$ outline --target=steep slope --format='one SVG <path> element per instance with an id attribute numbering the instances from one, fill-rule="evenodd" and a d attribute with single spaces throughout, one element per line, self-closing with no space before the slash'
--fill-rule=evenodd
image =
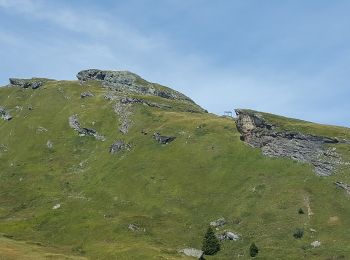
<path id="1" fill-rule="evenodd" d="M 239 235 L 239 240 L 222 241 L 222 250 L 210 259 L 231 259 L 240 256 L 247 258 L 250 243 L 255 242 L 260 249 L 259 257 L 263 259 L 309 259 L 350 257 L 349 234 L 347 230 L 350 226 L 350 206 L 346 192 L 333 182 L 350 183 L 348 165 L 339 165 L 330 177 L 321 177 L 315 174 L 313 165 L 286 158 L 264 156 L 259 148 L 253 148 L 242 141 L 234 120 L 210 114 L 181 93 L 144 80 L 132 73 L 90 70 L 78 73 L 79 81 L 52 81 L 32 78 L 29 83 L 40 82 L 40 86 L 34 88 L 27 84 L 0 88 L 0 106 L 13 118 L 0 120 L 0 231 L 18 241 L 35 241 L 47 246 L 53 246 L 63 254 L 81 256 L 94 259 L 175 259 L 187 257 L 177 251 L 186 248 L 200 248 L 204 234 L 210 222 L 223 217 L 227 224 L 216 227 L 218 235 L 226 230 Z M 260 113 L 266 122 L 271 122 L 281 131 L 297 131 L 306 134 L 350 140 L 349 129 L 307 123 Z M 344 162 L 350 161 L 350 146 L 345 142 L 336 145 L 336 151 Z M 293 232 L 298 228 L 305 230 L 302 239 L 294 239 Z M 316 240 L 321 242 L 321 246 L 314 248 L 310 244 Z M 297 213 L 300 207 L 306 214 Z"/>

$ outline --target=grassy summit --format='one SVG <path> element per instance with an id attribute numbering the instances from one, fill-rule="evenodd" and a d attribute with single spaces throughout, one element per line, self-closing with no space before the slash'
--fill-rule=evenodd
<path id="1" fill-rule="evenodd" d="M 222 217 L 227 220 L 227 224 L 215 231 L 231 230 L 240 235 L 239 241 L 222 241 L 221 252 L 206 259 L 233 259 L 240 255 L 249 259 L 249 247 L 254 242 L 259 248 L 259 259 L 333 259 L 350 257 L 350 217 L 350 203 L 345 191 L 336 187 L 332 182 L 339 181 L 350 183 L 349 166 L 342 166 L 335 175 L 323 178 L 315 175 L 311 166 L 287 159 L 264 157 L 259 149 L 252 148 L 241 141 L 234 120 L 207 113 L 197 105 L 187 100 L 172 99 L 132 92 L 124 93 L 102 87 L 102 81 L 91 80 L 81 84 L 77 81 L 45 81 L 39 89 L 12 87 L 0 88 L 0 105 L 6 108 L 14 118 L 10 121 L 0 120 L 0 232 L 8 237 L 0 239 L 0 255 L 7 257 L 4 244 L 19 255 L 25 256 L 30 242 L 39 242 L 35 247 L 35 254 L 56 253 L 56 259 L 85 258 L 96 259 L 187 259 L 177 251 L 184 248 L 201 248 L 204 235 L 210 222 Z M 264 114 L 265 118 L 285 128 L 321 135 L 350 139 L 349 129 L 322 125 Z M 127 134 L 120 133 L 120 116 L 115 111 L 117 99 L 107 99 L 106 94 L 143 99 L 142 103 L 127 104 L 131 124 Z M 92 136 L 81 136 L 69 126 L 68 117 L 77 114 L 83 127 L 94 129 L 106 139 L 98 140 Z M 109 154 L 109 148 L 117 139 L 131 145 L 131 149 Z M 177 137 L 171 143 L 164 145 L 157 142 L 152 135 L 157 132 L 163 135 Z M 340 144 L 337 149 L 345 159 L 350 160 L 350 145 Z M 294 239 L 293 234 L 297 228 L 303 229 L 304 233 L 302 239 Z M 80 98 L 81 92 L 92 92 L 92 97 Z M 321 246 L 314 248 L 310 244 L 316 240 L 321 242 Z M 138 79 L 138 84 L 150 84 Z M 306 214 L 297 213 L 301 207 Z M 157 104 L 162 106 L 151 106 L 147 103 Z"/>

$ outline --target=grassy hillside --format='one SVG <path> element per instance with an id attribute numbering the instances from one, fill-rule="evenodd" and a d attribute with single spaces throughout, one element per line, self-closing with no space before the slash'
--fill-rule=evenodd
<path id="1" fill-rule="evenodd" d="M 92 259 L 188 259 L 176 250 L 187 247 L 201 248 L 202 240 L 209 222 L 221 217 L 229 221 L 221 230 L 230 230 L 240 234 L 242 238 L 238 242 L 224 241 L 221 250 L 217 255 L 206 259 L 247 259 L 249 245 L 254 241 L 260 249 L 257 259 L 345 259 L 350 257 L 350 217 L 349 199 L 344 191 L 335 187 L 333 180 L 349 181 L 350 170 L 344 166 L 335 176 L 323 178 L 314 175 L 311 166 L 286 159 L 265 158 L 258 149 L 254 149 L 241 142 L 233 120 L 202 112 L 192 113 L 187 111 L 196 109 L 195 105 L 182 101 L 171 100 L 150 96 L 141 98 L 172 106 L 164 109 L 137 104 L 132 105 L 132 125 L 128 134 L 123 135 L 118 131 L 119 119 L 113 109 L 115 102 L 103 98 L 107 89 L 101 88 L 100 82 L 91 81 L 82 85 L 75 81 L 50 81 L 37 90 L 6 87 L 0 89 L 0 104 L 8 109 L 14 118 L 9 121 L 0 120 L 0 180 L 0 232 L 12 237 L 12 241 L 36 241 L 49 248 L 53 247 L 62 254 L 86 257 Z M 319 125 L 276 117 L 276 122 L 285 122 L 286 126 L 312 132 L 327 134 L 350 138 L 348 129 Z M 69 127 L 68 117 L 77 114 L 83 126 L 93 128 L 106 137 L 105 142 L 86 136 L 82 137 Z M 109 154 L 109 146 L 118 139 L 132 144 L 131 150 L 115 154 Z M 158 144 L 151 136 L 155 132 L 176 137 L 175 141 L 165 145 Z M 304 230 L 303 239 L 295 239 L 292 234 L 297 227 Z M 350 146 L 344 144 L 339 149 L 345 157 L 350 158 Z M 82 99 L 80 93 L 88 90 L 95 96 Z M 129 224 L 136 224 L 142 230 L 134 232 L 127 228 Z M 313 248 L 309 244 L 316 240 L 321 241 L 321 247 Z M 298 214 L 299 207 L 303 209 L 306 214 Z M 47 147 L 48 140 L 54 145 L 51 149 Z M 0 242 L 0 254 L 5 255 Z M 52 209 L 59 204 L 60 208 Z"/>

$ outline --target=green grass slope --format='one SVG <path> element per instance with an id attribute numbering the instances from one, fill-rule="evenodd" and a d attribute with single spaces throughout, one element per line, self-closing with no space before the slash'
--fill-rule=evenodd
<path id="1" fill-rule="evenodd" d="M 118 130 L 118 115 L 112 110 L 115 102 L 104 99 L 105 89 L 97 82 L 92 81 L 81 85 L 76 81 L 52 81 L 36 90 L 5 87 L 0 89 L 0 104 L 8 109 L 14 117 L 11 121 L 0 120 L 0 146 L 8 148 L 0 150 L 0 232 L 12 237 L 14 241 L 36 241 L 47 247 L 54 247 L 62 254 L 85 257 L 91 259 L 188 259 L 176 250 L 187 247 L 201 248 L 202 240 L 210 221 L 223 217 L 228 220 L 228 224 L 219 230 L 230 230 L 240 234 L 241 238 L 238 242 L 224 241 L 220 253 L 207 259 L 248 259 L 248 247 L 253 241 L 260 248 L 258 259 L 345 259 L 350 257 L 350 217 L 350 206 L 349 199 L 343 190 L 338 189 L 332 182 L 336 180 L 347 181 L 350 171 L 346 166 L 337 174 L 328 178 L 322 178 L 315 175 L 311 166 L 290 160 L 264 157 L 258 149 L 254 149 L 241 142 L 233 120 L 206 113 L 191 113 L 185 111 L 197 109 L 193 104 L 156 97 L 142 97 L 155 102 L 171 105 L 171 109 L 161 109 L 138 104 L 133 105 L 132 126 L 128 135 L 122 135 Z M 91 137 L 81 137 L 69 127 L 68 117 L 76 113 L 84 127 L 92 127 L 106 137 L 104 142 Z M 112 155 L 108 147 L 119 138 L 132 144 L 132 150 Z M 162 146 L 151 137 L 154 132 L 176 136 L 175 142 Z M 311 131 L 322 130 L 323 126 L 283 119 L 291 125 L 295 124 Z M 349 137 L 349 129 L 329 127 L 330 132 L 345 137 Z M 304 230 L 303 239 L 295 239 L 292 234 L 297 227 Z M 133 232 L 128 229 L 128 224 L 136 224 L 146 231 Z M 91 91 L 95 96 L 81 99 L 79 94 L 84 91 Z M 340 148 L 344 156 L 350 156 L 349 144 Z M 321 241 L 321 247 L 313 248 L 309 244 L 316 240 Z M 46 145 L 48 139 L 54 144 L 51 150 Z M 297 214 L 300 207 L 307 214 Z M 0 255 L 5 255 L 0 242 Z M 142 130 L 148 131 L 147 135 L 141 134 Z M 59 203 L 61 208 L 52 209 Z"/>

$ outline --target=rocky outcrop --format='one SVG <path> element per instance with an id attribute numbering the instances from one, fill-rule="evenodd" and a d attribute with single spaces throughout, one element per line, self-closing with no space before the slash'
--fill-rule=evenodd
<path id="1" fill-rule="evenodd" d="M 338 181 L 334 183 L 337 187 L 344 189 L 347 193 L 348 194 L 350 195 L 350 185 L 343 182 Z"/>
<path id="2" fill-rule="evenodd" d="M 131 149 L 131 145 L 124 142 L 125 141 L 119 140 L 115 142 L 110 146 L 109 152 L 112 154 L 114 154 L 120 152 L 124 150 L 129 150 Z"/>
<path id="3" fill-rule="evenodd" d="M 81 71 L 77 74 L 77 78 L 81 81 L 94 80 L 102 81 L 104 86 L 119 91 L 123 91 L 132 92 L 143 95 L 148 95 L 157 96 L 168 99 L 173 99 L 189 101 L 189 102 L 194 103 L 191 99 L 181 93 L 174 90 L 163 87 L 157 86 L 144 80 L 139 76 L 133 73 L 126 71 L 107 71 L 95 69 L 89 69 Z"/>
<path id="4" fill-rule="evenodd" d="M 10 114 L 4 107 L 0 106 L 0 113 L 1 119 L 2 119 L 6 121 L 8 121 L 12 119 L 12 116 Z"/>
<path id="5" fill-rule="evenodd" d="M 71 128 L 78 132 L 80 136 L 92 136 L 96 138 L 98 140 L 104 141 L 105 140 L 104 136 L 100 135 L 96 130 L 89 128 L 81 127 L 79 120 L 77 115 L 73 115 L 69 117 L 69 124 Z"/>
<path id="6" fill-rule="evenodd" d="M 294 132 L 278 130 L 277 126 L 275 126 L 266 121 L 259 113 L 247 110 L 236 109 L 235 111 L 237 115 L 236 124 L 237 128 L 241 134 L 241 140 L 252 146 L 252 147 L 261 148 L 264 155 L 272 157 L 285 157 L 305 163 L 311 163 L 314 167 L 316 174 L 323 176 L 329 176 L 335 171 L 337 166 L 343 163 L 341 157 L 335 150 L 335 148 L 327 148 L 325 144 L 336 144 L 340 142 L 335 138 L 332 138 L 305 134 Z"/>
<path id="7" fill-rule="evenodd" d="M 29 88 L 36 89 L 42 86 L 43 82 L 42 80 L 38 79 L 26 79 L 10 78 L 9 80 L 11 85 L 23 88 Z"/>
<path id="8" fill-rule="evenodd" d="M 177 137 L 169 136 L 164 136 L 159 133 L 155 133 L 154 132 L 153 137 L 158 143 L 163 144 L 167 144 L 175 140 L 176 138 Z"/>

